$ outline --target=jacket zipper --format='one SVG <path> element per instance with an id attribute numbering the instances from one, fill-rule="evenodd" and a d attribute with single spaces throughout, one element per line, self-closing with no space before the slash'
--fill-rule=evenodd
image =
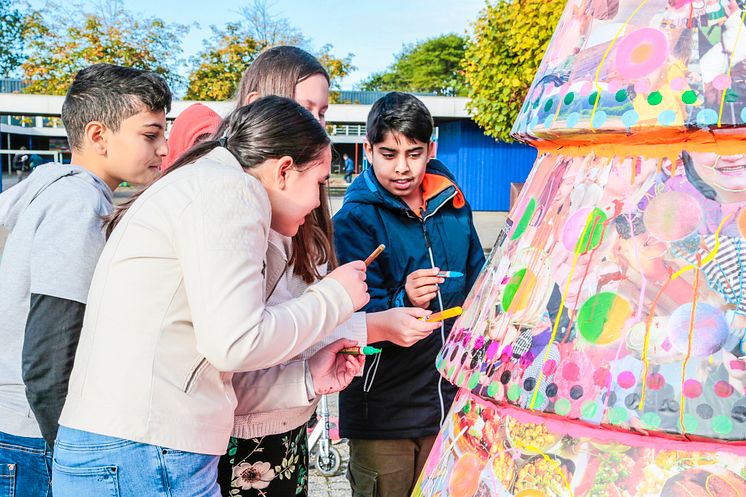
<path id="1" fill-rule="evenodd" d="M 426 228 L 426 220 L 431 217 L 444 205 L 457 195 L 457 191 L 455 191 L 432 212 L 426 216 L 423 207 L 420 208 L 422 230 L 425 242 L 428 252 L 431 264 L 431 268 L 435 268 L 435 263 L 430 238 Z M 444 425 L 445 417 L 445 411 L 444 398 L 442 388 L 442 377 L 439 373 L 438 384 L 438 388 L 440 411 L 440 426 Z M 441 292 L 439 287 L 437 293 L 438 303 L 440 312 L 444 310 Z M 441 346 L 445 346 L 445 338 L 444 323 L 441 321 L 440 333 L 441 331 Z"/>

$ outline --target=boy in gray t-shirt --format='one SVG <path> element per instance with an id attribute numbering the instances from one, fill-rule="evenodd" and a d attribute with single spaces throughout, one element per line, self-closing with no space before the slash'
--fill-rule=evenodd
<path id="1" fill-rule="evenodd" d="M 82 324 L 88 290 L 95 266 L 105 243 L 103 220 L 112 210 L 112 191 L 123 181 L 139 184 L 148 183 L 158 175 L 162 159 L 168 151 L 164 133 L 172 96 L 166 82 L 155 73 L 107 64 L 97 64 L 79 71 L 63 103 L 62 116 L 72 151 L 72 165 L 50 164 L 38 167 L 28 179 L 0 195 L 0 222 L 9 232 L 0 264 L 0 433 L 0 478 L 14 487 L 16 496 L 47 496 L 51 491 L 51 454 L 58 427 L 57 422 L 64 403 Z"/>

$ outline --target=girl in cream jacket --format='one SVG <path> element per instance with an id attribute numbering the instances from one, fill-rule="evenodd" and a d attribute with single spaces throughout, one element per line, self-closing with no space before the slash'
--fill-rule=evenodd
<path id="1" fill-rule="evenodd" d="M 232 427 L 236 398 L 232 383 L 233 372 L 265 369 L 287 361 L 329 334 L 367 301 L 364 264 L 360 261 L 341 266 L 297 298 L 274 307 L 265 307 L 264 266 L 270 228 L 291 237 L 318 202 L 319 186 L 329 175 L 331 156 L 327 134 L 310 113 L 291 100 L 269 96 L 234 112 L 223 121 L 216 137 L 197 145 L 114 219 L 116 224 L 96 269 L 54 455 L 53 490 L 57 497 L 88 495 L 194 495 L 217 496 L 216 469 L 219 454 L 224 453 Z M 362 361 L 335 353 L 354 342 L 342 339 L 304 364 L 315 390 L 308 397 L 342 389 L 358 371 Z"/>

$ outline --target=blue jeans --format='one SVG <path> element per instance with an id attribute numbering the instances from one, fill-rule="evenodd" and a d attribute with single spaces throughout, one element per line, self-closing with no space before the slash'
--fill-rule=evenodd
<path id="1" fill-rule="evenodd" d="M 46 497 L 51 496 L 52 456 L 43 438 L 30 438 L 16 436 L 0 432 L 0 497 Z"/>
<path id="2" fill-rule="evenodd" d="M 220 490 L 216 481 L 219 456 L 190 453 L 153 445 L 76 430 L 61 426 L 56 439 L 53 467 L 53 487 L 55 497 L 78 497 L 82 496 L 113 497 L 220 497 Z"/>

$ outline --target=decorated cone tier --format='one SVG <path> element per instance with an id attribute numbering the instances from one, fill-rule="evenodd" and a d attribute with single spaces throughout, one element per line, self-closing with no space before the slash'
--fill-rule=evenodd
<path id="1" fill-rule="evenodd" d="M 743 0 L 570 0 L 515 124 L 514 136 L 539 148 L 537 162 L 436 364 L 442 375 L 461 388 L 413 495 L 465 497 L 746 497 L 746 283 L 746 31 Z"/>

